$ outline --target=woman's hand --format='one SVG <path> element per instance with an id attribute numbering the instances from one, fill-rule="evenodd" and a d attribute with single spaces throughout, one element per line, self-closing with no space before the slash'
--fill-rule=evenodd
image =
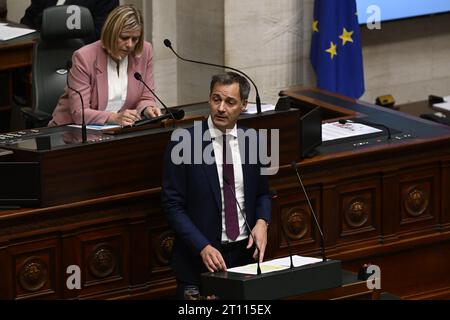
<path id="1" fill-rule="evenodd" d="M 161 109 L 155 106 L 149 106 L 144 109 L 144 114 L 147 118 L 151 118 L 156 117 L 161 115 Z"/>
<path id="2" fill-rule="evenodd" d="M 111 124 L 118 124 L 122 126 L 126 126 L 133 125 L 136 121 L 140 120 L 140 117 L 135 109 L 127 109 L 122 112 L 116 113 L 111 113 L 109 117 L 107 122 Z"/>

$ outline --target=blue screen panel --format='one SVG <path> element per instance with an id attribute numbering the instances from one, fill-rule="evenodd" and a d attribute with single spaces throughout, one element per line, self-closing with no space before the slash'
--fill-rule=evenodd
<path id="1" fill-rule="evenodd" d="M 381 17 L 381 21 L 385 21 L 412 17 L 417 16 L 446 12 L 450 11 L 450 0 L 357 0 L 358 19 L 360 24 L 365 24 L 368 18 L 373 13 L 367 13 L 367 8 L 372 5 L 377 5 L 380 9 Z"/>

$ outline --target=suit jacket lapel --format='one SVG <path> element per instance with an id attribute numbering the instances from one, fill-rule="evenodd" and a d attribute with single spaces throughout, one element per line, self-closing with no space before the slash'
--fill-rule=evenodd
<path id="1" fill-rule="evenodd" d="M 202 167 L 205 172 L 210 187 L 218 208 L 220 210 L 217 212 L 221 213 L 222 209 L 222 205 L 220 187 L 218 175 L 216 162 L 212 163 L 214 164 L 209 164 L 203 163 Z M 207 134 L 208 139 L 202 140 L 202 153 L 212 142 L 212 141 Z M 203 120 L 202 125 L 202 136 L 204 136 L 205 132 L 208 128 L 207 122 Z"/>
<path id="2" fill-rule="evenodd" d="M 97 57 L 95 68 L 96 68 L 97 93 L 98 101 L 98 110 L 105 110 L 107 105 L 108 97 L 109 93 L 108 88 L 108 84 L 107 61 L 107 54 L 103 48 L 99 45 L 99 51 Z"/>

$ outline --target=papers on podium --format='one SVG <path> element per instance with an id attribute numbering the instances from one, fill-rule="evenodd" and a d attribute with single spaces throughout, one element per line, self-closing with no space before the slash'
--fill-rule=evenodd
<path id="1" fill-rule="evenodd" d="M 434 108 L 435 108 L 448 113 L 449 111 L 450 113 L 450 96 L 445 96 L 447 97 L 443 97 L 444 102 L 436 103 L 432 105 L 433 107 Z"/>
<path id="2" fill-rule="evenodd" d="M 24 28 L 11 27 L 3 24 L 4 25 L 0 25 L 0 41 L 4 41 L 9 40 L 16 38 L 35 32 L 36 30 L 32 29 Z"/>
<path id="3" fill-rule="evenodd" d="M 225 272 L 204 273 L 201 275 L 202 291 L 202 295 L 215 295 L 221 299 L 278 299 L 341 286 L 342 282 L 342 277 L 341 262 L 337 260 L 331 260 L 323 261 L 321 259 L 293 256 L 294 267 L 290 269 L 290 262 L 289 257 L 269 261 L 261 264 L 262 274 L 256 275 L 256 265 L 250 265 L 246 268 L 237 271 L 245 271 L 245 273 L 236 272 L 236 268 L 230 269 Z"/>
<path id="4" fill-rule="evenodd" d="M 89 130 L 93 130 L 100 131 L 119 128 L 122 126 L 118 125 L 88 125 L 85 127 Z M 78 128 L 81 129 L 81 125 L 68 125 L 68 127 Z"/>
<path id="5" fill-rule="evenodd" d="M 245 114 L 257 114 L 257 111 L 256 104 L 252 103 L 248 103 L 247 106 L 246 110 L 242 113 Z M 267 104 L 262 104 L 261 107 L 261 112 L 264 112 L 271 111 L 275 110 L 275 105 Z"/>
<path id="6" fill-rule="evenodd" d="M 0 157 L 3 156 L 5 156 L 13 154 L 13 152 L 9 150 L 3 149 L 0 148 Z"/>
<path id="7" fill-rule="evenodd" d="M 382 132 L 382 130 L 363 124 L 350 121 L 352 120 L 347 120 L 347 122 L 343 124 L 338 122 L 326 123 L 322 125 L 322 141 L 328 141 L 363 135 L 380 132 Z"/>
<path id="8" fill-rule="evenodd" d="M 289 269 L 290 265 L 290 257 L 286 257 L 263 262 L 260 265 L 262 274 L 270 273 L 271 272 Z M 227 271 L 230 272 L 245 274 L 257 275 L 257 263 L 247 265 L 228 269 Z M 294 267 L 298 267 L 319 262 L 323 260 L 316 258 L 299 256 L 294 254 L 293 261 Z"/>

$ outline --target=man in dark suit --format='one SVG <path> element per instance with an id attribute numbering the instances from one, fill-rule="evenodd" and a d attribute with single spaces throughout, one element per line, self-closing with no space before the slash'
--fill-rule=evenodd
<path id="1" fill-rule="evenodd" d="M 182 141 L 171 141 L 165 154 L 162 189 L 162 205 L 170 225 L 177 235 L 173 249 L 172 264 L 177 280 L 177 296 L 182 299 L 185 286 L 193 285 L 200 286 L 200 274 L 204 272 L 226 271 L 228 268 L 247 264 L 258 258 L 258 249 L 251 250 L 254 242 L 248 232 L 252 233 L 259 249 L 259 260 L 262 261 L 267 242 L 267 231 L 271 216 L 271 202 L 269 194 L 267 177 L 261 174 L 261 161 L 251 161 L 257 154 L 258 141 L 242 138 L 248 130 L 236 126 L 240 113 L 245 110 L 250 89 L 250 85 L 244 77 L 232 72 L 212 77 L 209 96 L 210 114 L 209 119 L 185 131 L 175 131 L 173 136 L 183 136 Z M 243 215 L 245 215 L 251 230 L 247 228 Z M 186 147 L 181 151 L 180 146 Z"/>
<path id="2" fill-rule="evenodd" d="M 100 39 L 101 30 L 106 19 L 110 12 L 119 5 L 120 0 L 64 0 L 66 1 L 58 0 L 32 0 L 30 5 L 26 10 L 25 14 L 22 18 L 20 22 L 34 29 L 40 30 L 42 22 L 42 14 L 43 10 L 49 7 L 57 5 L 76 5 L 85 7 L 89 9 L 93 17 L 95 28 L 95 34 L 88 38 L 84 39 L 85 43 L 90 43 Z"/>

